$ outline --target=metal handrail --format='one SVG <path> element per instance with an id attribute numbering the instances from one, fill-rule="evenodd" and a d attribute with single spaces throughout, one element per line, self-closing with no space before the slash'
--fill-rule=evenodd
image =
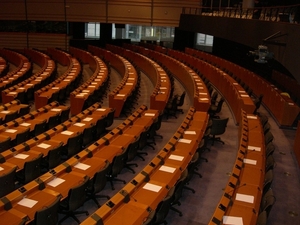
<path id="1" fill-rule="evenodd" d="M 241 6 L 235 7 L 216 7 L 218 8 L 210 7 L 201 7 L 197 8 L 193 7 L 182 7 L 182 14 L 188 14 L 208 16 L 214 16 L 234 18 L 245 19 L 255 19 L 267 21 L 278 22 L 282 22 L 295 23 L 300 24 L 300 4 L 295 5 L 285 6 L 267 7 L 245 8 L 244 10 Z"/>

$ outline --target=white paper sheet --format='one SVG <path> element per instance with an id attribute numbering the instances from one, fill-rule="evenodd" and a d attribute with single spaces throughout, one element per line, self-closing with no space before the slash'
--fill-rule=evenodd
<path id="1" fill-rule="evenodd" d="M 54 108 L 49 111 L 54 111 L 58 112 L 62 110 L 63 109 L 56 108 Z"/>
<path id="2" fill-rule="evenodd" d="M 201 95 L 207 95 L 207 93 L 198 93 Z"/>
<path id="3" fill-rule="evenodd" d="M 83 123 L 76 123 L 73 125 L 80 127 L 82 127 L 86 125 Z"/>
<path id="4" fill-rule="evenodd" d="M 154 191 L 155 192 L 159 192 L 162 187 L 162 186 L 157 185 L 149 183 L 146 183 L 143 188 L 147 190 Z"/>
<path id="5" fill-rule="evenodd" d="M 169 156 L 169 159 L 174 160 L 181 161 L 185 158 L 182 156 L 172 154 Z"/>
<path id="6" fill-rule="evenodd" d="M 236 200 L 245 202 L 250 203 L 254 203 L 254 196 L 250 195 L 242 194 L 237 193 L 236 196 Z"/>
<path id="7" fill-rule="evenodd" d="M 261 151 L 261 147 L 250 146 L 249 144 L 248 149 L 248 150 L 257 151 Z"/>
<path id="8" fill-rule="evenodd" d="M 226 225 L 226 224 L 229 225 L 243 225 L 243 221 L 242 217 L 227 216 L 223 216 L 223 224 Z"/>
<path id="9" fill-rule="evenodd" d="M 92 120 L 94 118 L 88 117 L 85 118 L 81 121 L 83 121 L 87 122 Z"/>
<path id="10" fill-rule="evenodd" d="M 61 132 L 61 134 L 68 135 L 68 136 L 73 134 L 75 132 L 67 131 L 68 130 Z"/>
<path id="11" fill-rule="evenodd" d="M 246 94 L 242 94 L 239 96 L 244 97 L 248 97 L 250 96 Z"/>
<path id="12" fill-rule="evenodd" d="M 189 144 L 190 144 L 192 140 L 186 139 L 181 138 L 181 139 L 178 140 L 178 142 Z"/>
<path id="13" fill-rule="evenodd" d="M 4 170 L 4 168 L 0 167 L 0 171 Z"/>
<path id="14" fill-rule="evenodd" d="M 184 131 L 184 134 L 196 135 L 196 131 Z"/>
<path id="15" fill-rule="evenodd" d="M 6 114 L 10 113 L 10 111 L 6 110 L 2 111 L 1 112 L 1 113 Z"/>
<path id="16" fill-rule="evenodd" d="M 81 170 L 86 170 L 91 167 L 89 166 L 91 165 L 89 165 L 82 163 L 77 163 L 74 167 Z"/>
<path id="17" fill-rule="evenodd" d="M 21 205 L 25 207 L 32 208 L 38 201 L 27 198 L 23 198 L 22 200 L 17 203 L 17 204 Z"/>
<path id="18" fill-rule="evenodd" d="M 167 166 L 162 166 L 158 169 L 161 171 L 162 171 L 170 173 L 175 173 L 173 172 L 177 169 L 176 168 Z"/>
<path id="19" fill-rule="evenodd" d="M 16 155 L 13 157 L 20 159 L 25 159 L 30 155 L 23 154 L 21 153 Z"/>
<path id="20" fill-rule="evenodd" d="M 145 113 L 144 116 L 155 116 L 155 113 Z"/>
<path id="21" fill-rule="evenodd" d="M 51 145 L 43 143 L 42 143 L 38 145 L 37 146 L 41 148 L 46 149 L 50 147 L 51 147 Z"/>
<path id="22" fill-rule="evenodd" d="M 99 108 L 95 111 L 106 111 L 106 109 L 104 108 Z"/>
<path id="23" fill-rule="evenodd" d="M 244 158 L 243 162 L 244 160 L 244 163 L 254 165 L 256 165 L 257 161 L 258 160 L 255 160 Z"/>
<path id="24" fill-rule="evenodd" d="M 90 90 L 82 90 L 82 93 L 86 93 L 90 92 Z"/>
<path id="25" fill-rule="evenodd" d="M 65 182 L 65 180 L 60 178 L 55 178 L 46 184 L 50 185 L 49 186 L 55 187 L 59 185 L 64 182 Z"/>
<path id="26" fill-rule="evenodd" d="M 8 129 L 6 130 L 5 131 L 5 132 L 10 133 L 14 133 L 18 130 L 12 129 Z"/>
<path id="27" fill-rule="evenodd" d="M 124 97 L 126 95 L 124 94 L 117 94 L 116 96 L 120 97 Z"/>
<path id="28" fill-rule="evenodd" d="M 19 124 L 22 126 L 26 126 L 27 127 L 31 125 L 30 123 L 24 123 L 26 122 Z"/>
<path id="29" fill-rule="evenodd" d="M 257 119 L 257 116 L 247 116 L 248 119 Z"/>

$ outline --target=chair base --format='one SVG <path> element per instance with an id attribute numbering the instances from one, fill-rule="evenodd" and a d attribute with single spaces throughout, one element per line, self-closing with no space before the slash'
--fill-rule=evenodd
<path id="1" fill-rule="evenodd" d="M 138 151 L 137 153 L 137 157 L 141 158 L 144 162 L 145 160 L 145 158 L 141 155 L 148 155 L 148 153 L 146 152 Z"/>
<path id="2" fill-rule="evenodd" d="M 222 141 L 220 137 L 213 137 L 209 139 L 213 141 L 212 142 L 211 145 L 214 146 L 214 142 L 219 142 L 223 144 L 224 146 L 225 142 L 223 141 Z"/>
<path id="3" fill-rule="evenodd" d="M 133 166 L 138 167 L 138 164 L 134 163 L 127 163 L 129 164 L 125 164 L 124 167 L 125 168 L 126 168 L 132 172 L 134 174 L 135 174 L 135 170 L 130 167 Z"/>
<path id="4" fill-rule="evenodd" d="M 171 205 L 170 209 L 178 213 L 181 218 L 183 215 L 181 211 L 172 206 Z"/>
<path id="5" fill-rule="evenodd" d="M 182 188 L 192 191 L 192 193 L 195 193 L 195 190 L 194 189 L 190 187 L 185 186 Z"/>
<path id="6" fill-rule="evenodd" d="M 70 217 L 72 218 L 79 224 L 81 223 L 77 217 L 74 215 L 81 214 L 86 214 L 87 216 L 89 215 L 88 211 L 77 211 L 73 212 L 69 212 L 65 213 L 64 212 L 60 212 L 58 213 L 65 214 L 65 215 L 61 220 L 60 219 L 58 223 L 59 225 L 68 218 Z"/>
<path id="7" fill-rule="evenodd" d="M 112 190 L 116 190 L 115 189 L 113 182 L 114 181 L 124 182 L 122 183 L 125 184 L 126 184 L 126 181 L 121 179 L 110 177 L 108 177 L 108 181 L 110 182 Z"/>

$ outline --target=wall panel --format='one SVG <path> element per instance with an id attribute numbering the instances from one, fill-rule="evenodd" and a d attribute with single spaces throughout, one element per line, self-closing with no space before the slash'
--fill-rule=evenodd
<path id="1" fill-rule="evenodd" d="M 25 47 L 27 47 L 27 34 L 25 33 L 10 32 L 10 33 L 1 32 L 0 35 L 0 48 L 9 48 L 18 49 L 22 49 Z"/>
<path id="2" fill-rule="evenodd" d="M 141 24 L 150 25 L 151 23 L 151 1 L 149 0 L 135 1 L 115 0 L 117 1 L 108 1 L 108 23 L 116 23 Z"/>
<path id="3" fill-rule="evenodd" d="M 28 20 L 32 20 L 51 21 L 65 21 L 65 11 L 64 0 L 49 0 L 45 1 L 37 0 L 27 0 L 27 6 Z"/>
<path id="4" fill-rule="evenodd" d="M 66 0 L 66 15 L 67 21 L 86 22 L 106 22 L 106 0 L 84 0 L 86 1 L 78 0 Z"/>
<path id="5" fill-rule="evenodd" d="M 26 13 L 25 7 L 24 0 L 0 0 L 0 20 L 26 20 L 26 16 L 25 11 Z"/>

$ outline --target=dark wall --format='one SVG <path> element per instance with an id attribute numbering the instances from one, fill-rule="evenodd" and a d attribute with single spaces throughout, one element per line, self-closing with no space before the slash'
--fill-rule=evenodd
<path id="1" fill-rule="evenodd" d="M 300 50 L 300 27 L 298 24 L 294 24 L 281 22 L 274 22 L 246 19 L 239 19 L 223 17 L 219 17 L 181 14 L 179 29 L 191 32 L 203 33 L 244 45 L 252 49 L 257 49 L 258 45 L 265 44 L 268 46 L 269 51 L 274 53 L 274 59 L 280 63 L 300 82 L 299 58 Z M 273 43 L 265 43 L 264 39 L 280 32 L 280 37 L 272 39 Z"/>
<path id="2" fill-rule="evenodd" d="M 188 31 L 177 28 L 175 28 L 175 35 L 174 39 L 173 48 L 176 50 L 182 51 L 187 47 L 193 48 L 195 41 L 195 33 L 192 31 Z"/>

